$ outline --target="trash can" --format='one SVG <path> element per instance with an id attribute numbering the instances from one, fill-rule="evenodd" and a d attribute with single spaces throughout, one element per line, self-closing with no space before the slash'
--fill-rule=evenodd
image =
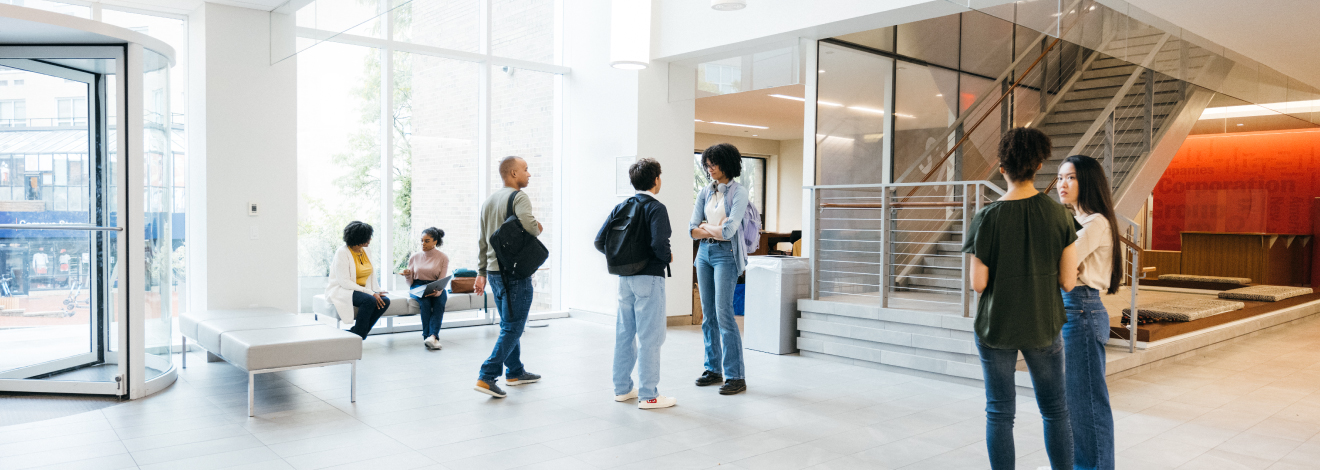
<path id="1" fill-rule="evenodd" d="M 808 258 L 785 256 L 754 256 L 749 258 L 746 270 L 746 302 L 744 318 L 744 346 L 749 349 L 774 354 L 787 354 L 797 352 L 796 346 L 798 309 L 797 300 L 810 296 L 810 264 Z"/>

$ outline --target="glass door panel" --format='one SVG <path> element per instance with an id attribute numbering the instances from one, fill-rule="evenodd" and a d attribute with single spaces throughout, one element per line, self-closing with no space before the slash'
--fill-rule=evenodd
<path id="1" fill-rule="evenodd" d="M 10 103 L 11 113 L 0 119 L 0 390 L 66 393 L 119 394 L 123 371 L 111 346 L 119 336 L 112 299 L 117 283 L 109 282 L 112 247 L 117 234 L 107 213 L 105 183 L 109 178 L 101 145 L 94 145 L 104 135 L 100 113 L 104 76 L 35 60 L 0 59 L 0 80 L 12 84 L 0 91 L 0 102 Z"/>

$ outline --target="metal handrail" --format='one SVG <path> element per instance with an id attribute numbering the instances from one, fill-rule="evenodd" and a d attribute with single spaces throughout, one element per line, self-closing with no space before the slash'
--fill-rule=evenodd
<path id="1" fill-rule="evenodd" d="M 123 231 L 124 227 L 107 227 L 91 225 L 77 224 L 0 224 L 0 229 L 13 230 L 61 230 L 84 231 Z"/>

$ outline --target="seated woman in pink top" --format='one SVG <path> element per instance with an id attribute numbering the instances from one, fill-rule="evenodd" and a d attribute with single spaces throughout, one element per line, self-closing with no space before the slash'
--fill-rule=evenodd
<path id="1" fill-rule="evenodd" d="M 444 232 L 432 226 L 422 231 L 421 241 L 422 251 L 413 254 L 408 261 L 407 268 L 401 273 L 412 287 L 422 286 L 445 277 L 448 270 L 449 258 L 438 249 L 443 243 Z M 410 295 L 420 305 L 422 329 L 425 347 L 430 350 L 438 350 L 442 348 L 437 336 L 441 327 L 447 299 L 447 291 L 441 290 L 423 298 Z"/>

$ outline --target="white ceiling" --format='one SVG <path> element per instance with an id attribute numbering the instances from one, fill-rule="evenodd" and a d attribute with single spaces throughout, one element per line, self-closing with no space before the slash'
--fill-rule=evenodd
<path id="1" fill-rule="evenodd" d="M 203 0 L 102 0 L 103 4 L 121 6 L 180 14 L 188 14 L 204 3 Z M 267 11 L 273 10 L 289 0 L 209 0 L 211 4 L 215 3 Z"/>
<path id="2" fill-rule="evenodd" d="M 804 102 L 768 96 L 776 94 L 803 98 L 805 88 L 801 84 L 746 92 L 700 98 L 696 100 L 696 119 L 703 121 L 694 123 L 696 132 L 710 134 L 774 140 L 803 139 L 804 119 Z M 716 124 L 711 122 L 722 122 L 763 126 L 769 129 L 756 129 Z"/>
<path id="3" fill-rule="evenodd" d="M 1196 34 L 1313 86 L 1320 87 L 1320 33 L 1314 22 L 1320 18 L 1320 0 L 1126 0 L 1131 4 Z"/>

